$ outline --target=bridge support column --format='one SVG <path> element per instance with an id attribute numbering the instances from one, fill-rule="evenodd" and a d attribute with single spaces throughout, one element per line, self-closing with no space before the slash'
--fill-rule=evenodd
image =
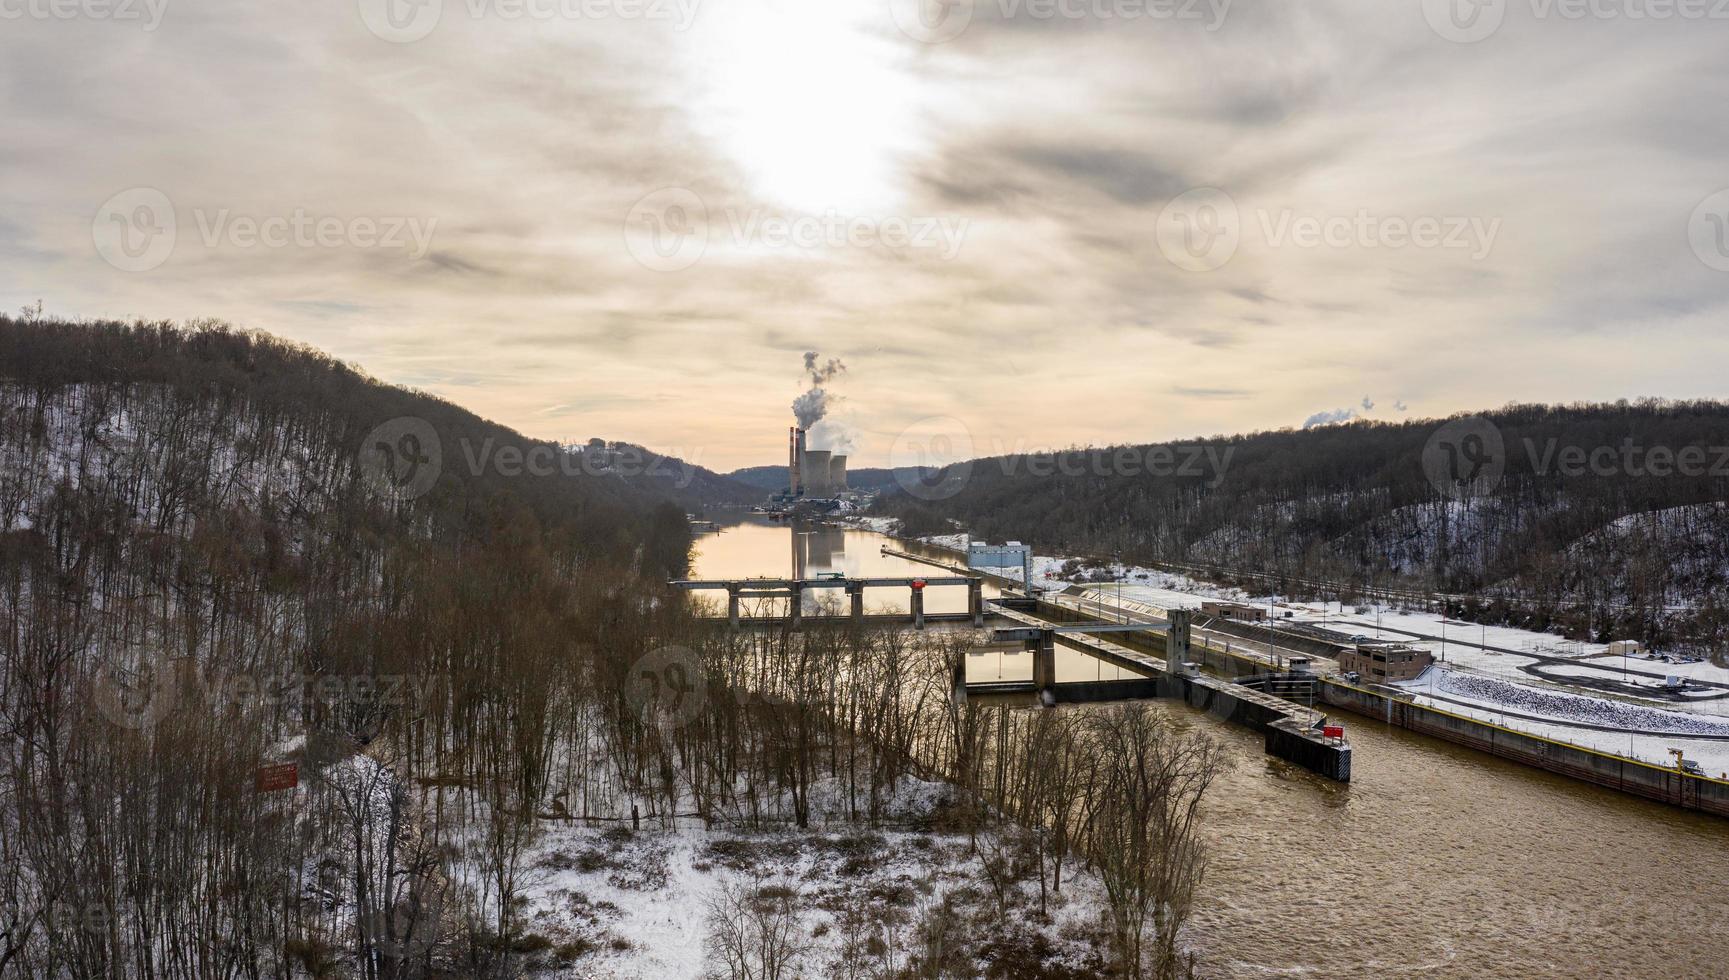
<path id="1" fill-rule="evenodd" d="M 918 585 L 914 585 L 911 590 L 910 605 L 914 628 L 922 631 L 925 627 L 923 596 L 923 589 Z"/>
<path id="2" fill-rule="evenodd" d="M 728 586 L 728 617 L 730 626 L 737 629 L 740 625 L 740 601 L 738 585 Z"/>
<path id="3" fill-rule="evenodd" d="M 849 583 L 847 589 L 850 600 L 850 614 L 854 626 L 863 624 L 864 613 L 863 586 Z"/>
<path id="4" fill-rule="evenodd" d="M 1040 632 L 1040 638 L 1033 642 L 1033 652 L 1032 678 L 1034 686 L 1041 692 L 1053 686 L 1056 682 L 1055 674 L 1054 631 L 1045 629 Z"/>
<path id="5" fill-rule="evenodd" d="M 972 617 L 972 625 L 976 628 L 983 626 L 982 579 L 973 579 L 968 585 L 968 610 Z"/>
<path id="6" fill-rule="evenodd" d="M 801 583 L 792 583 L 789 611 L 789 616 L 792 627 L 796 630 L 802 626 L 802 601 L 803 589 Z"/>

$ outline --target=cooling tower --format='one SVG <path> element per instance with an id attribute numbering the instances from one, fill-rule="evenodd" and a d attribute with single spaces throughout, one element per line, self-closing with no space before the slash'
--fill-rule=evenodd
<path id="1" fill-rule="evenodd" d="M 847 480 L 847 455 L 843 454 L 832 455 L 829 472 L 830 476 L 830 486 L 832 493 L 848 489 Z"/>
<path id="2" fill-rule="evenodd" d="M 831 452 L 824 450 L 808 450 L 804 454 L 800 469 L 804 490 L 806 496 L 823 497 L 831 492 L 829 477 L 831 465 Z"/>

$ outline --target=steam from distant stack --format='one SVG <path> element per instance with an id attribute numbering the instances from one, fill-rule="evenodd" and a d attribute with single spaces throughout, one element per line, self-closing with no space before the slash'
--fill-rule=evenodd
<path id="1" fill-rule="evenodd" d="M 800 428 L 807 430 L 826 416 L 831 396 L 823 386 L 847 370 L 844 364 L 839 358 L 830 358 L 825 362 L 821 362 L 821 355 L 813 350 L 804 353 L 805 372 L 810 380 L 810 387 L 793 402 L 792 408 Z"/>
<path id="2" fill-rule="evenodd" d="M 804 355 L 804 371 L 809 387 L 794 400 L 791 406 L 798 424 L 789 434 L 789 489 L 794 496 L 824 496 L 846 489 L 846 455 L 833 456 L 832 450 L 807 450 L 807 431 L 825 418 L 832 402 L 840 400 L 824 387 L 847 370 L 843 360 L 831 357 L 825 361 L 818 351 L 807 351 Z M 851 444 L 844 434 L 832 448 L 845 449 Z"/>

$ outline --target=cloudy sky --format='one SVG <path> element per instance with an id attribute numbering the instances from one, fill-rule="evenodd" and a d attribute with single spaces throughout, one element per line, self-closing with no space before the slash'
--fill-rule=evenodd
<path id="1" fill-rule="evenodd" d="M 806 350 L 844 359 L 833 416 L 856 438 L 857 465 L 885 462 L 930 430 L 970 439 L 976 451 L 1138 441 L 1300 425 L 1313 418 L 1435 416 L 1510 402 L 1729 395 L 1729 4 L 1686 0 L 1360 0 L 1344 3 L 1177 0 L 867 0 L 355 0 L 263 5 L 185 0 L 0 0 L 0 301 L 75 317 L 220 318 L 298 339 L 541 437 L 629 439 L 721 469 L 779 460 Z"/>

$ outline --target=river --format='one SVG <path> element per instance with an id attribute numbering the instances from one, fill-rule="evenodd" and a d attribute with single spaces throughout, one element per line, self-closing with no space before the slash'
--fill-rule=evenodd
<path id="1" fill-rule="evenodd" d="M 1729 977 L 1729 822 L 1575 782 L 1348 714 L 1341 716 L 1354 746 L 1352 783 L 1336 784 L 1264 754 L 1261 736 L 1171 703 L 1165 709 L 1206 727 L 1226 746 L 1233 767 L 1212 789 L 1207 809 L 1211 862 L 1197 915 L 1195 939 L 1206 977 L 1400 978 L 1404 977 L 1647 978 L 1670 980 Z M 800 529 L 753 519 L 698 538 L 693 578 L 785 575 L 801 560 L 811 576 L 826 571 L 879 575 L 941 574 L 932 569 L 879 553 L 882 546 L 913 553 L 919 549 L 871 531 L 826 529 L 795 553 Z M 1059 666 L 1060 680 L 1113 673 L 1073 651 Z M 963 610 L 965 593 L 956 590 L 953 610 L 934 593 L 926 602 L 931 611 Z M 872 596 L 870 602 L 892 607 L 897 595 Z"/>

